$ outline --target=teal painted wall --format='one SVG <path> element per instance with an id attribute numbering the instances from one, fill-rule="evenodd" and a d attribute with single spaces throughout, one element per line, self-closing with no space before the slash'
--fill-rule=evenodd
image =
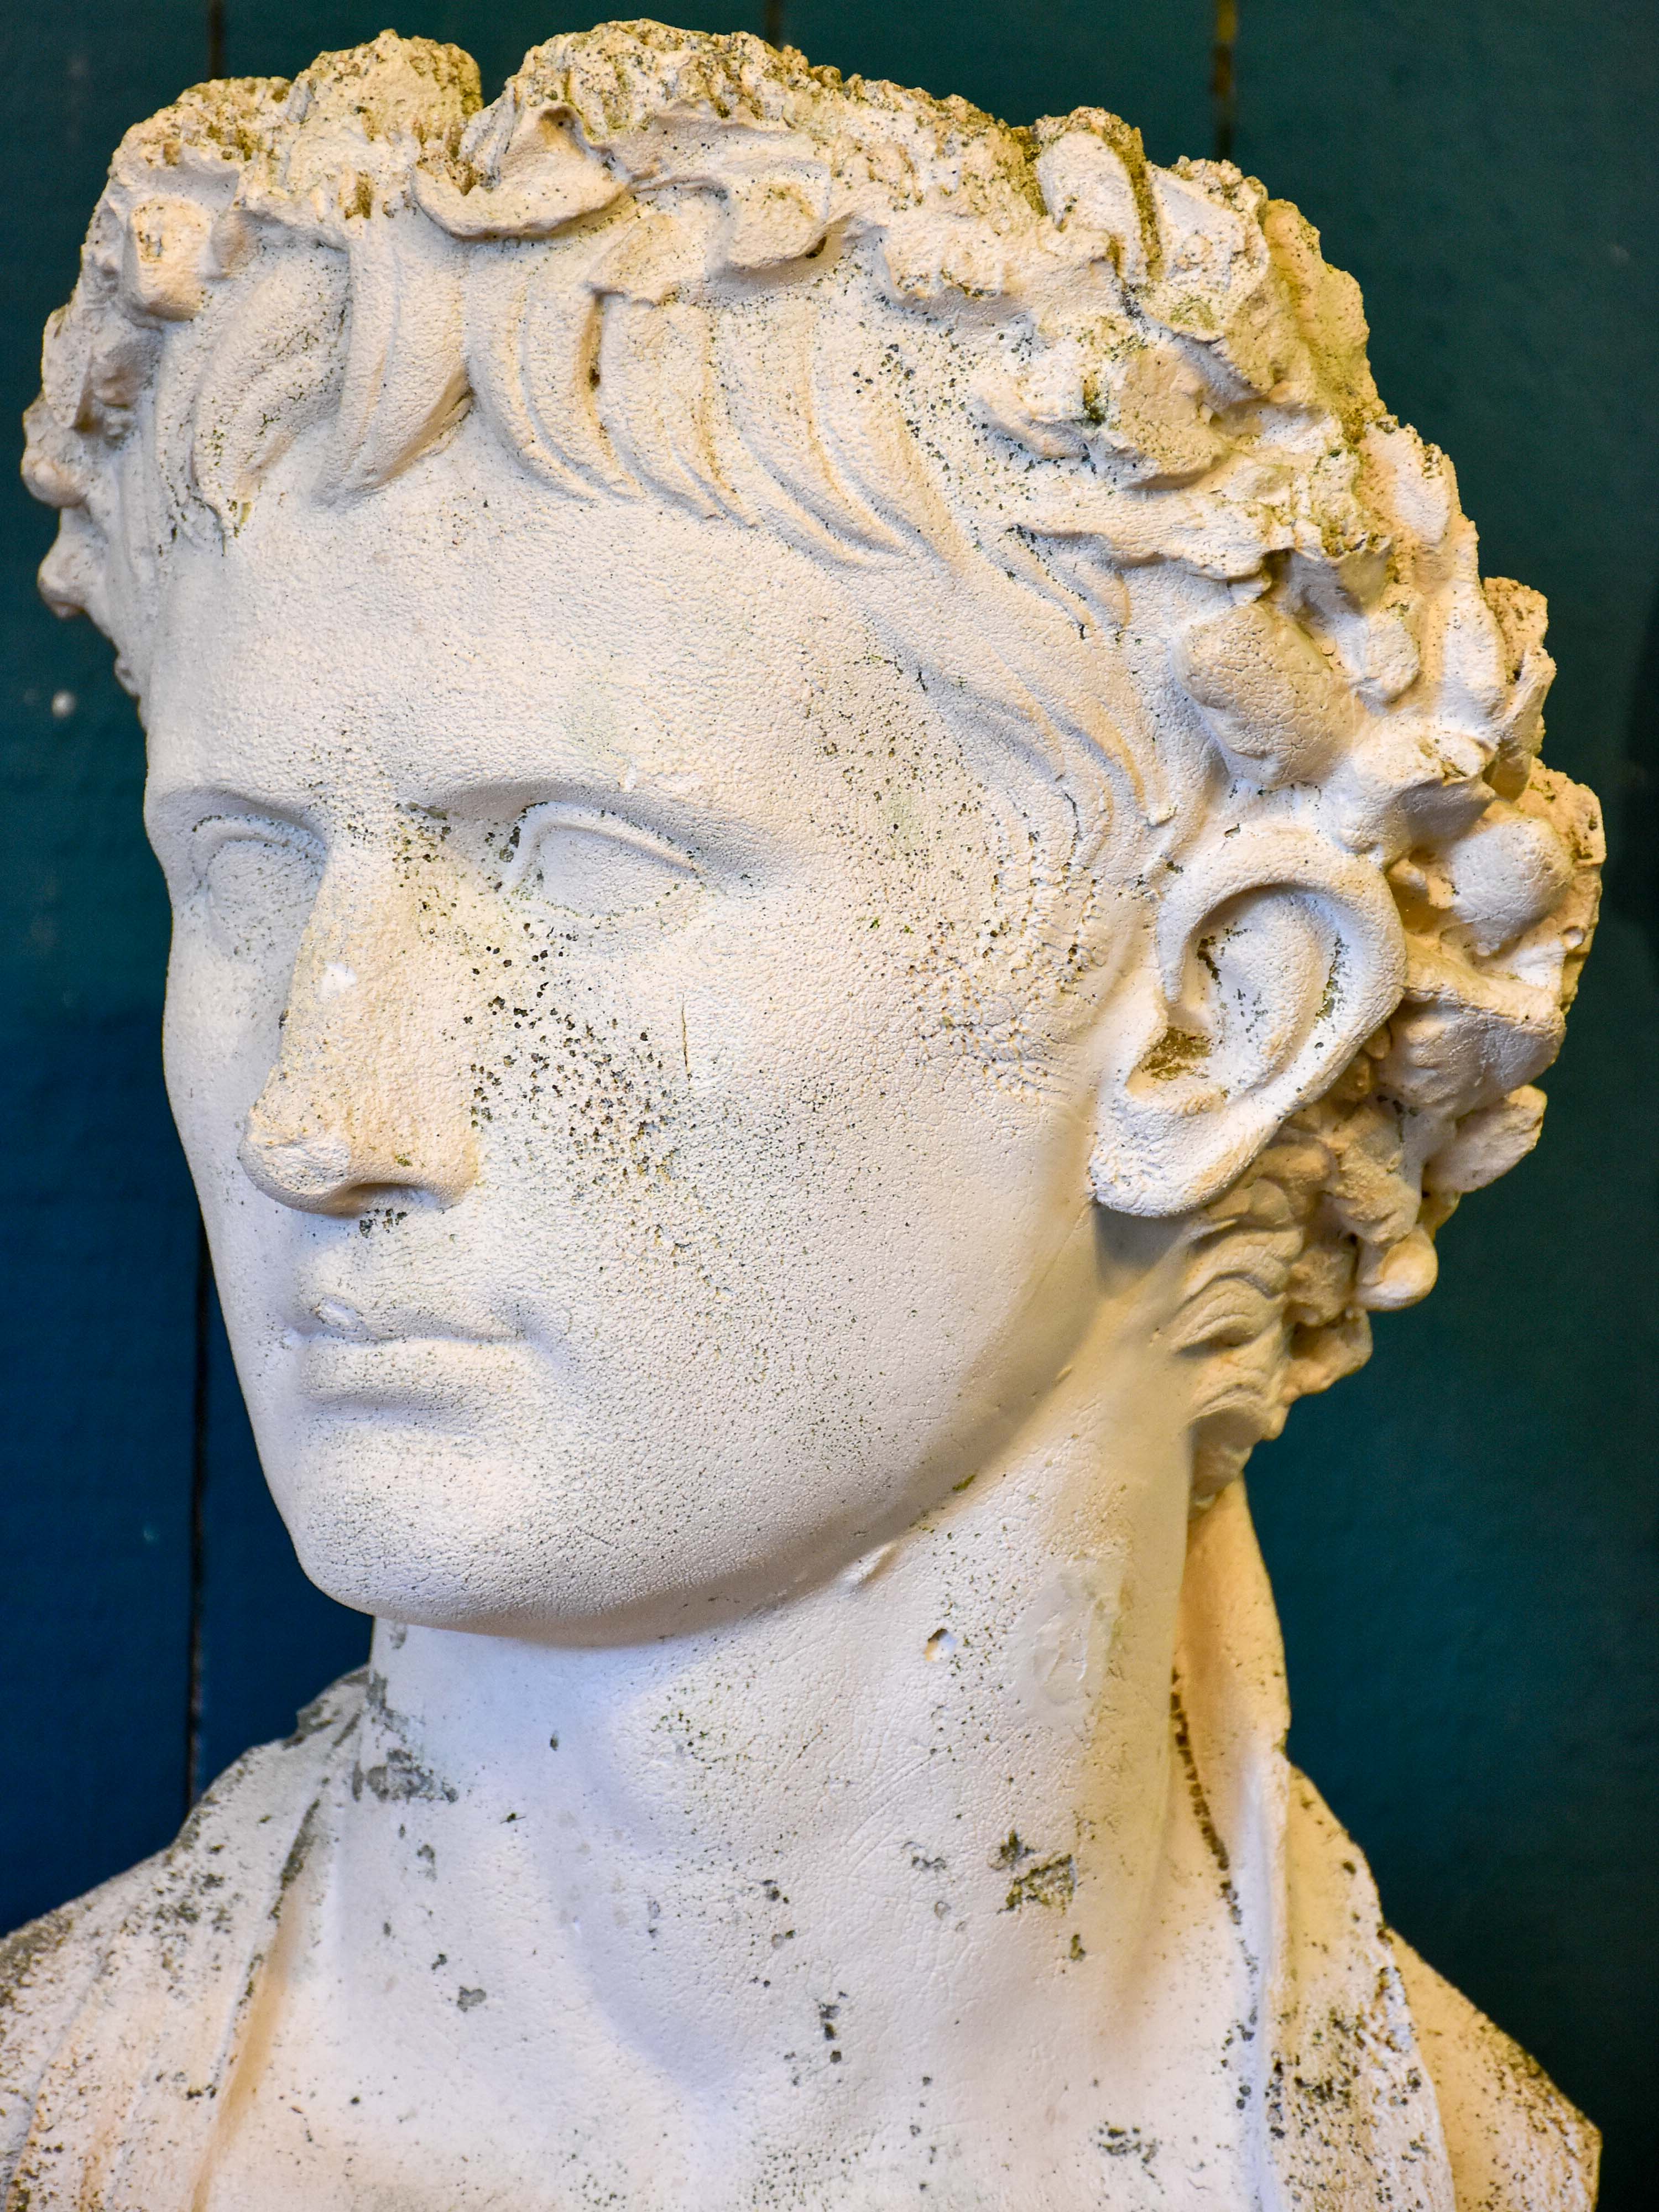
<path id="1" fill-rule="evenodd" d="M 1364 289 L 1384 398 L 1454 456 L 1487 566 L 1546 589 L 1559 665 L 1548 753 L 1607 799 L 1613 843 L 1611 904 L 1559 1068 L 1542 1151 L 1448 1228 L 1440 1287 L 1425 1307 L 1382 1323 L 1375 1362 L 1258 1456 L 1251 1491 L 1285 1620 L 1298 1755 L 1370 1853 L 1390 1915 L 1422 1950 L 1531 2048 L 1607 2131 L 1607 2212 L 1648 2203 L 1656 2142 L 1655 1743 L 1659 1196 L 1659 13 L 1638 0 L 1239 0 L 1232 70 L 1215 71 L 1216 0 L 787 0 L 673 14 L 706 28 L 781 28 L 816 59 L 964 94 L 1016 120 L 1090 101 L 1137 121 L 1158 159 L 1231 143 L 1240 162 L 1303 207 Z M 0 1416 L 0 1925 L 22 1919 L 161 1844 L 191 1789 L 362 1652 L 365 1626 L 305 1585 L 259 1481 L 159 1079 L 165 901 L 138 828 L 142 740 L 95 634 L 51 620 L 32 587 L 52 524 L 9 479 L 0 550 L 0 1131 L 5 1376 Z M 532 0 L 226 0 L 216 32 L 206 0 L 63 0 L 0 31 L 0 99 L 13 187 L 1 242 L 0 411 L 13 420 L 34 391 L 39 325 L 71 286 L 78 241 L 119 131 L 208 71 L 212 36 L 230 73 L 291 73 L 318 52 L 396 25 L 469 45 L 492 91 L 533 39 L 590 19 Z"/>

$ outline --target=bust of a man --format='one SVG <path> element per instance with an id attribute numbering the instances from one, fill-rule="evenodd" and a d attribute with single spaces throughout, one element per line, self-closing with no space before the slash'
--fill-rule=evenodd
<path id="1" fill-rule="evenodd" d="M 738 2208 L 1535 2212 L 1591 2203 L 1595 2135 L 1515 2048 L 1386 1929 L 1364 1860 L 1288 1763 L 1278 1633 L 1238 1476 L 1252 1444 L 1367 1355 L 1369 1317 L 1431 1286 L 1437 1225 L 1530 1146 L 1595 906 L 1595 804 L 1536 758 L 1549 666 L 1536 594 L 1481 578 L 1449 464 L 1377 402 L 1357 294 L 1296 212 L 1224 163 L 1150 167 L 1132 130 L 1092 109 L 1015 131 L 968 107 L 646 22 L 544 45 L 489 108 L 464 55 L 388 35 L 301 76 L 202 86 L 123 143 L 31 417 L 31 483 L 64 512 L 44 587 L 110 634 L 149 734 L 149 825 L 175 903 L 167 1066 L 264 1464 L 307 1571 L 377 1621 L 372 1667 L 222 1778 L 171 1850 L 21 1935 L 11 1956 L 0 2146 L 9 2206 L 126 2212 L 738 2212 Z"/>

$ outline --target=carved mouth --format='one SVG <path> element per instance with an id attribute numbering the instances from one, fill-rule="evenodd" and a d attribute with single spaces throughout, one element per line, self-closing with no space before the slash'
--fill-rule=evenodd
<path id="1" fill-rule="evenodd" d="M 353 1340 L 332 1334 L 319 1333 L 290 1340 L 295 1349 L 296 1379 L 304 1395 L 316 1404 L 352 1403 L 361 1407 L 417 1407 L 431 1413 L 447 1410 L 475 1415 L 481 1398 L 500 1393 L 503 1363 L 518 1358 L 526 1347 L 520 1337 L 484 1338 L 455 1334 L 411 1334 Z"/>
<path id="2" fill-rule="evenodd" d="M 366 1309 L 342 1297 L 324 1295 L 313 1302 L 301 1322 L 286 1334 L 285 1342 L 295 1350 L 313 1346 L 351 1346 L 372 1349 L 420 1346 L 487 1346 L 508 1345 L 521 1341 L 520 1331 L 500 1323 L 441 1314 L 429 1309 L 400 1304 Z"/>
<path id="3" fill-rule="evenodd" d="M 363 1307 L 339 1297 L 324 1296 L 313 1301 L 299 1325 L 286 1331 L 283 1344 L 295 1357 L 297 1381 L 304 1395 L 316 1402 L 419 1406 L 432 1411 L 475 1406 L 480 1391 L 499 1386 L 501 1361 L 524 1351 L 526 1340 L 519 1330 L 498 1322 L 406 1304 Z"/>

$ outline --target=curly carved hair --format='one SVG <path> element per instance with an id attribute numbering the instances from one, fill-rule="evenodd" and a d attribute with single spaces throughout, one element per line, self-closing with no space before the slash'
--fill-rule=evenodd
<path id="1" fill-rule="evenodd" d="M 1048 948 L 1058 991 L 1083 963 L 1103 880 L 1151 902 L 1165 895 L 1199 830 L 1282 823 L 1368 863 L 1390 887 L 1407 950 L 1403 996 L 1336 1080 L 1186 1225 L 1186 1291 L 1174 1341 L 1202 1362 L 1194 1489 L 1212 1496 L 1295 1401 L 1364 1360 L 1370 1313 L 1421 1297 L 1435 1279 L 1434 1233 L 1459 1200 L 1525 1155 L 1594 921 L 1601 838 L 1594 798 L 1537 761 L 1549 662 L 1538 594 L 1480 574 L 1449 462 L 1382 410 L 1368 370 L 1360 298 L 1297 211 L 1224 162 L 1148 163 L 1135 131 L 1097 109 L 1012 130 L 968 106 L 810 67 L 798 53 L 637 21 L 548 41 L 487 108 L 465 54 L 388 33 L 298 77 L 205 84 L 126 136 L 93 220 L 73 300 L 49 325 L 25 475 L 64 517 L 41 585 L 56 609 L 88 611 L 116 642 L 122 679 L 142 694 L 162 568 L 174 541 L 237 532 L 271 471 L 303 460 L 319 498 L 366 496 L 451 435 L 470 412 L 556 496 L 658 499 L 775 534 L 845 569 L 918 667 L 946 670 L 981 739 L 1042 769 L 1051 805 L 1027 820 L 1027 930 Z M 1019 1014 L 981 1012 L 1011 1069 L 1026 1054 Z M 1146 1058 L 1180 1056 L 1203 1042 L 1172 1029 Z"/>

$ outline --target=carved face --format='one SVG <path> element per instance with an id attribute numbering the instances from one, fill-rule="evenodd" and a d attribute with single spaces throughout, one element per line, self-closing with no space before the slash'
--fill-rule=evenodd
<path id="1" fill-rule="evenodd" d="M 338 508 L 270 497 L 223 552 L 176 556 L 150 701 L 150 823 L 176 908 L 167 1022 L 168 1082 L 205 1209 L 230 1332 L 266 1469 L 308 1571 L 339 1598 L 394 1617 L 553 1637 L 647 1633 L 769 1595 L 889 1534 L 963 1475 L 1065 1361 L 1099 1297 L 1088 1208 L 1090 1024 L 1034 971 L 1018 924 L 1030 853 L 1009 799 L 972 778 L 921 687 L 881 654 L 834 575 L 760 536 L 627 504 L 556 505 L 467 436 L 369 501 Z"/>

